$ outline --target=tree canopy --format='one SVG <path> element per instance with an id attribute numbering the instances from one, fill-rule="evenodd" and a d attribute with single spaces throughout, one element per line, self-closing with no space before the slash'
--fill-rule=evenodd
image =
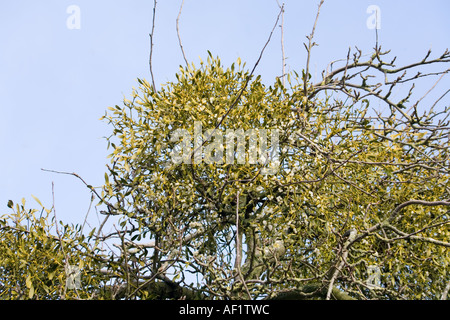
<path id="1" fill-rule="evenodd" d="M 450 149 L 449 106 L 443 106 L 445 93 L 430 106 L 411 99 L 416 80 L 445 75 L 450 69 L 427 73 L 421 70 L 427 65 L 448 66 L 450 55 L 448 51 L 434 58 L 429 51 L 419 62 L 398 67 L 389 53 L 376 46 L 373 53 L 367 56 L 357 49 L 331 70 L 324 70 L 321 81 L 313 83 L 307 64 L 301 72 L 284 74 L 268 85 L 261 77 L 239 60 L 226 67 L 209 51 L 204 61 L 180 67 L 175 79 L 157 88 L 146 79 L 138 79 L 139 86 L 121 106 L 110 107 L 104 118 L 113 128 L 107 143 L 112 152 L 102 191 L 87 185 L 98 199 L 106 219 L 113 216 L 119 219 L 117 231 L 104 235 L 100 227 L 84 235 L 80 226 L 59 225 L 49 216 L 53 209 L 29 210 L 23 205 L 8 204 L 13 213 L 0 220 L 0 280 L 2 298 L 163 299 L 438 299 L 447 297 L 450 282 L 449 263 Z M 81 273 L 80 285 L 70 289 L 64 269 L 69 265 L 78 265 Z M 409 86 L 403 97 L 391 94 L 399 87 Z M 309 58 L 313 44 L 312 34 L 306 46 Z"/>

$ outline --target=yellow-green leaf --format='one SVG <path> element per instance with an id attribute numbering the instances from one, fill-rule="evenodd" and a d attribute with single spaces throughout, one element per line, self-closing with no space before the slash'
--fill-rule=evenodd
<path id="1" fill-rule="evenodd" d="M 38 204 L 42 207 L 43 207 L 43 206 L 41 202 L 36 196 L 32 195 L 31 195 Z"/>
<path id="2" fill-rule="evenodd" d="M 27 288 L 31 288 L 32 286 L 31 275 L 28 275 L 26 279 L 26 286 Z"/>

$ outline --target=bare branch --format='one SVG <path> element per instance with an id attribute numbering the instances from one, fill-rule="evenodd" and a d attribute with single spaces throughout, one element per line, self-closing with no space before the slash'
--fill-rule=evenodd
<path id="1" fill-rule="evenodd" d="M 393 210 L 388 219 L 388 221 L 392 221 L 402 209 L 408 206 L 413 205 L 434 206 L 450 206 L 450 199 L 446 199 L 448 200 L 440 201 L 432 201 L 414 200 L 410 200 L 403 203 L 399 205 Z"/>
<path id="2" fill-rule="evenodd" d="M 156 87 L 154 77 L 152 63 L 153 47 L 154 43 L 153 38 L 154 40 L 154 32 L 155 24 L 156 8 L 157 2 L 158 1 L 154 0 L 153 10 L 152 25 L 151 33 L 149 34 L 150 38 L 150 48 L 149 61 L 149 65 L 152 82 L 153 90 L 156 91 Z"/>
<path id="3" fill-rule="evenodd" d="M 327 292 L 326 296 L 326 300 L 330 300 L 333 290 L 334 284 L 336 280 L 338 275 L 341 271 L 344 266 L 347 262 L 347 258 L 349 253 L 350 246 L 352 245 L 355 240 L 356 236 L 356 230 L 350 230 L 348 238 L 343 245 L 341 252 L 341 254 L 338 258 L 338 264 L 336 268 L 332 270 L 331 277 L 329 283 Z"/>
<path id="4" fill-rule="evenodd" d="M 72 173 L 68 172 L 58 171 L 54 170 L 50 170 L 41 168 L 42 171 L 50 172 L 60 174 L 71 175 L 77 178 L 82 181 L 84 185 L 90 189 L 91 191 L 101 202 L 106 204 L 108 209 L 107 215 L 97 231 L 97 236 L 98 238 L 100 234 L 110 215 L 112 214 L 113 210 L 115 210 L 113 205 L 111 204 L 98 194 L 98 193 L 94 188 L 94 187 L 90 185 L 82 178 L 77 174 L 73 172 Z"/>
<path id="5" fill-rule="evenodd" d="M 277 3 L 279 7 L 282 11 L 281 20 L 281 26 L 280 24 L 281 32 L 281 41 L 282 61 L 282 81 L 283 87 L 285 87 L 286 71 L 285 72 L 286 64 L 285 52 L 284 39 L 284 2 L 281 6 L 278 1 L 278 0 L 277 1 Z"/>
<path id="6" fill-rule="evenodd" d="M 419 236 L 415 236 L 415 234 L 419 233 L 427 229 L 450 223 L 446 221 L 427 228 L 422 228 L 422 229 L 415 232 L 409 233 L 409 234 L 399 230 L 396 228 L 390 225 L 386 225 L 385 227 L 392 230 L 396 233 L 400 235 L 400 237 L 398 237 L 390 239 L 384 239 L 384 241 L 388 242 L 392 242 L 398 240 L 404 239 L 408 239 L 422 241 L 432 243 L 436 245 L 444 246 L 446 247 L 450 247 L 450 243 L 438 240 L 432 238 Z"/>
<path id="7" fill-rule="evenodd" d="M 412 106 L 412 108 L 416 108 L 417 105 L 431 92 L 442 79 L 447 72 L 450 71 L 450 69 L 449 69 L 444 72 L 443 72 L 439 78 L 427 92 Z"/>
<path id="8" fill-rule="evenodd" d="M 313 41 L 315 30 L 318 20 L 321 7 L 324 2 L 324 0 L 320 0 L 322 1 L 319 3 L 317 12 L 315 20 L 311 34 L 306 38 L 310 41 L 309 42 L 307 47 L 305 43 L 305 47 L 307 50 L 307 56 L 306 69 L 303 81 L 304 81 L 304 96 L 307 97 L 308 95 L 308 88 L 307 88 L 309 73 L 309 67 L 311 54 L 311 50 L 314 45 L 316 45 Z"/>
<path id="9" fill-rule="evenodd" d="M 179 21 L 181 14 L 184 3 L 184 0 L 182 0 L 182 2 L 179 11 L 176 21 L 176 27 L 179 44 L 182 54 L 186 64 L 186 66 L 189 64 L 185 54 L 181 39 L 179 31 Z"/>

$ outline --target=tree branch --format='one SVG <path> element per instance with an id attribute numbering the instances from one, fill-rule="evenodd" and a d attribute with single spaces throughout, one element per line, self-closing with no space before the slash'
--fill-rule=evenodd
<path id="1" fill-rule="evenodd" d="M 450 200 L 438 201 L 433 201 L 413 200 L 409 200 L 399 205 L 393 210 L 388 219 L 388 222 L 390 222 L 395 219 L 395 218 L 400 211 L 404 208 L 411 205 L 435 206 L 450 206 Z"/>
<path id="2" fill-rule="evenodd" d="M 308 80 L 309 74 L 309 69 L 311 53 L 311 50 L 314 45 L 317 45 L 313 42 L 312 42 L 314 35 L 320 12 L 321 7 L 324 2 L 324 0 L 320 0 L 322 1 L 319 3 L 317 12 L 315 20 L 311 34 L 307 37 L 308 41 L 308 46 L 305 45 L 307 44 L 304 44 L 307 51 L 306 71 L 303 79 L 304 85 L 304 97 L 308 97 L 308 90 L 307 86 L 309 79 Z"/>
<path id="3" fill-rule="evenodd" d="M 176 21 L 176 25 L 177 35 L 179 43 L 179 46 L 181 50 L 184 59 L 187 67 L 189 64 L 184 51 L 180 35 L 179 30 L 179 21 L 184 3 L 184 0 L 182 0 L 182 2 L 179 11 Z"/>
<path id="4" fill-rule="evenodd" d="M 236 254 L 235 267 L 237 271 L 239 278 L 245 289 L 249 299 L 251 300 L 252 298 L 241 271 L 242 253 L 242 234 L 240 231 L 239 210 L 239 191 L 237 192 L 236 207 Z"/>
<path id="5" fill-rule="evenodd" d="M 325 298 L 327 294 L 327 291 L 324 286 L 320 283 L 312 283 L 299 288 L 292 289 L 288 289 L 280 291 L 267 300 L 303 300 L 317 297 L 321 298 Z M 343 292 L 336 287 L 332 287 L 332 295 L 335 299 L 340 300 L 357 300 L 346 293 Z"/>
<path id="6" fill-rule="evenodd" d="M 278 1 L 278 0 L 277 1 L 278 7 L 282 10 L 281 21 L 281 26 L 280 24 L 281 32 L 281 41 L 282 61 L 282 82 L 284 88 L 285 86 L 286 74 L 285 67 L 286 69 L 286 64 L 284 40 L 284 2 L 281 6 Z"/>
<path id="7" fill-rule="evenodd" d="M 150 35 L 149 33 L 150 39 L 150 47 L 149 62 L 149 66 L 152 82 L 153 90 L 156 91 L 156 87 L 154 77 L 152 63 L 153 48 L 154 42 L 153 43 L 154 36 L 155 20 L 156 12 L 156 8 L 157 2 L 158 1 L 154 0 L 153 10 L 152 23 L 152 27 Z"/>

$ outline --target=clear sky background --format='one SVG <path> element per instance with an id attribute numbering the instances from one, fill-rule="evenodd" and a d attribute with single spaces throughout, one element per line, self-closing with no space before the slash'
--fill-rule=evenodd
<path id="1" fill-rule="evenodd" d="M 43 172 L 40 168 L 77 173 L 91 185 L 100 187 L 104 181 L 105 166 L 108 162 L 105 136 L 111 135 L 113 129 L 99 119 L 109 106 L 120 105 L 124 97 L 130 97 L 132 88 L 138 86 L 136 78 L 144 78 L 150 81 L 149 64 L 149 34 L 151 27 L 153 0 L 106 1 L 102 0 L 49 0 L 43 1 L 27 0 L 9 1 L 1 0 L 0 5 L 0 214 L 10 212 L 6 205 L 9 199 L 19 203 L 23 196 L 31 207 L 39 207 L 30 195 L 38 197 L 49 208 L 52 204 L 52 181 L 55 189 L 55 202 L 58 218 L 68 223 L 82 223 L 90 203 L 90 193 L 80 181 L 72 176 Z M 325 0 L 316 30 L 315 41 L 320 45 L 314 48 L 311 63 L 311 74 L 318 78 L 329 61 L 346 57 L 349 47 L 356 46 L 369 54 L 375 43 L 375 31 L 367 27 L 368 5 L 377 5 L 381 10 L 381 27 L 378 40 L 383 49 L 391 49 L 399 65 L 420 60 L 431 47 L 434 57 L 441 55 L 450 45 L 450 0 L 411 1 L 401 0 Z M 183 44 L 188 60 L 198 64 L 199 57 L 206 58 L 208 50 L 219 57 L 226 66 L 240 57 L 250 69 L 255 62 L 275 22 L 279 10 L 276 0 L 185 0 L 179 26 Z M 153 68 L 157 86 L 175 79 L 175 74 L 184 62 L 178 43 L 175 23 L 182 0 L 159 0 L 157 4 L 153 59 Z M 305 67 L 306 53 L 302 43 L 310 32 L 315 18 L 318 0 L 285 0 L 284 37 L 288 69 L 300 71 Z M 261 74 L 266 83 L 272 83 L 275 77 L 281 75 L 280 27 L 277 29 L 255 74 Z M 66 23 L 71 14 L 66 11 L 71 4 L 80 8 L 80 29 L 69 29 Z M 435 89 L 437 95 L 444 93 L 450 87 L 449 74 Z M 429 86 L 419 87 L 418 95 L 424 94 L 433 83 L 429 81 Z M 93 210 L 90 220 L 97 221 Z M 447 96 L 443 104 L 449 105 Z"/>

